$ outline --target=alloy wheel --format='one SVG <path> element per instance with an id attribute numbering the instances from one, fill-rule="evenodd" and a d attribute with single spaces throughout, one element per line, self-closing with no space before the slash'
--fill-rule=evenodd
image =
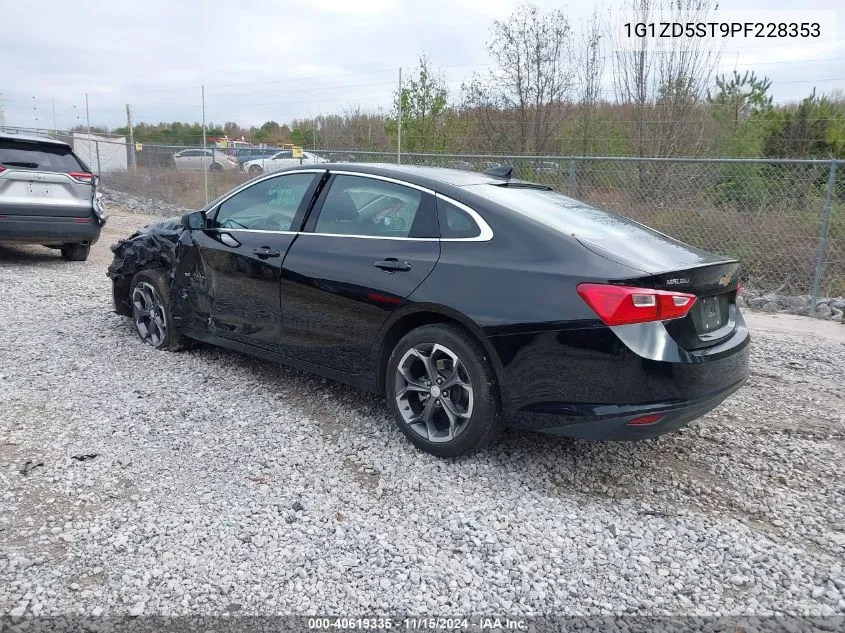
<path id="1" fill-rule="evenodd" d="M 470 378 L 465 366 L 456 353 L 441 344 L 428 343 L 415 345 L 404 354 L 397 367 L 394 378 L 395 384 L 395 398 L 401 415 L 410 428 L 421 437 L 431 442 L 448 442 L 459 436 L 467 427 L 473 412 L 473 391 Z"/>
<path id="2" fill-rule="evenodd" d="M 159 347 L 167 337 L 167 326 L 163 303 L 158 293 L 152 285 L 146 282 L 139 282 L 133 292 L 132 299 L 133 315 L 136 327 L 143 341 L 148 343 L 154 347 Z"/>

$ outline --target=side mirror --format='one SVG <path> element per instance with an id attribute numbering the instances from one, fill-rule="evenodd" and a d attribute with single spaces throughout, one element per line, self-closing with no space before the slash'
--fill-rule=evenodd
<path id="1" fill-rule="evenodd" d="M 181 218 L 181 223 L 184 228 L 191 230 L 197 230 L 204 229 L 206 224 L 206 218 L 203 212 L 199 211 L 195 211 L 184 215 Z"/>

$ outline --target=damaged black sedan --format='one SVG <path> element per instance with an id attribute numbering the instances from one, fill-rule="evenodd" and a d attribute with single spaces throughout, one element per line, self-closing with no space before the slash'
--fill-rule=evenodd
<path id="1" fill-rule="evenodd" d="M 746 381 L 748 374 L 749 334 L 736 303 L 740 266 L 736 261 L 701 251 L 618 215 L 587 205 L 543 186 L 511 179 L 508 168 L 483 173 L 409 166 L 325 164 L 265 174 L 224 195 L 203 210 L 152 225 L 114 246 L 115 259 L 109 269 L 116 312 L 132 317 L 141 340 L 157 348 L 176 351 L 197 340 L 291 365 L 386 395 L 399 428 L 417 447 L 439 456 L 456 456 L 492 443 L 505 425 L 591 439 L 640 439 L 678 428 L 711 410 Z"/>

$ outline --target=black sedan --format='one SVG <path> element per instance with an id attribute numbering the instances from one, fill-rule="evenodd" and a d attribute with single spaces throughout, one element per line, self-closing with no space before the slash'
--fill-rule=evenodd
<path id="1" fill-rule="evenodd" d="M 625 218 L 569 198 L 547 187 L 512 179 L 508 168 L 494 168 L 483 174 L 449 169 L 386 165 L 325 164 L 265 174 L 231 191 L 201 211 L 151 225 L 114 246 L 115 259 L 109 269 L 116 312 L 132 317 L 142 341 L 162 350 L 178 350 L 197 340 L 274 360 L 384 394 L 400 429 L 417 447 L 439 456 L 456 456 L 494 442 L 504 425 L 568 436 L 598 439 L 648 438 L 684 425 L 714 408 L 748 379 L 749 334 L 736 303 L 740 265 L 735 261 L 702 251 Z"/>

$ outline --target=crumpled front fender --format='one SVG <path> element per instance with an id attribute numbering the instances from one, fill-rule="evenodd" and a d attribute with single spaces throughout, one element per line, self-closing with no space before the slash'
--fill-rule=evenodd
<path id="1" fill-rule="evenodd" d="M 115 309 L 119 314 L 130 314 L 128 291 L 132 278 L 138 271 L 154 268 L 160 268 L 172 274 L 180 259 L 183 249 L 182 236 L 189 236 L 189 231 L 182 226 L 180 218 L 171 218 L 147 226 L 128 237 L 111 246 L 114 258 L 107 271 L 107 276 L 112 279 L 115 289 L 114 297 Z M 126 292 L 117 292 L 118 287 Z"/>

